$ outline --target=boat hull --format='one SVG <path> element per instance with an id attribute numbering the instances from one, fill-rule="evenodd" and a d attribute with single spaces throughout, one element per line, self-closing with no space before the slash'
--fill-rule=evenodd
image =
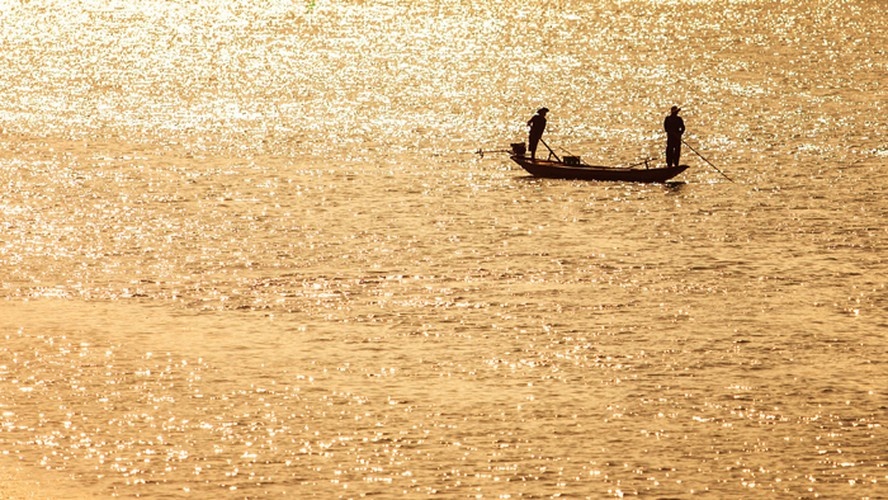
<path id="1" fill-rule="evenodd" d="M 585 165 L 571 166 L 558 161 L 536 159 L 512 154 L 511 159 L 534 177 L 576 180 L 586 180 L 624 182 L 657 183 L 663 183 L 680 174 L 687 169 L 687 164 L 674 167 L 646 168 L 620 168 Z"/>

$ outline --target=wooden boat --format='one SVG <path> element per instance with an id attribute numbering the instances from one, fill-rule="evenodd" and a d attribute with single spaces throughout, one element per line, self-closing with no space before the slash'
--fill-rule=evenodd
<path id="1" fill-rule="evenodd" d="M 578 157 L 566 157 L 557 161 L 548 159 L 533 159 L 522 154 L 514 154 L 509 157 L 533 176 L 538 177 L 560 179 L 651 183 L 663 183 L 682 173 L 689 167 L 685 164 L 673 167 L 637 168 L 628 167 L 624 168 L 587 165 L 581 162 Z"/>

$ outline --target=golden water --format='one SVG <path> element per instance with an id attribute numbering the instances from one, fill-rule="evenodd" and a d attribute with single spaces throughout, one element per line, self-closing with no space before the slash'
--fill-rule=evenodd
<path id="1" fill-rule="evenodd" d="M 886 230 L 888 25 L 882 0 L 617 1 L 191 1 L 33 0 L 0 2 L 0 451 L 5 465 L 66 486 L 64 497 L 211 498 L 409 496 L 476 497 L 569 496 L 880 498 L 888 495 Z M 730 182 L 685 147 L 681 183 L 653 186 L 534 180 L 500 156 L 471 154 L 524 139 L 526 121 L 538 106 L 551 108 L 546 142 L 594 163 L 624 165 L 663 155 L 662 118 L 673 103 L 682 106 L 690 144 L 736 182 Z"/>

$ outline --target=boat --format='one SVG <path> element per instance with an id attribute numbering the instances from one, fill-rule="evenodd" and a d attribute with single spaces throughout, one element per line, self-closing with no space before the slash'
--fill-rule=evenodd
<path id="1" fill-rule="evenodd" d="M 663 183 L 677 176 L 687 169 L 689 165 L 682 165 L 670 167 L 658 167 L 650 168 L 648 161 L 627 167 L 594 166 L 583 163 L 579 156 L 566 156 L 560 159 L 545 142 L 541 141 L 549 151 L 549 158 L 544 160 L 532 158 L 525 155 L 526 151 L 524 143 L 517 143 L 511 144 L 511 159 L 532 175 L 536 177 L 559 179 L 650 183 Z M 636 168 L 643 164 L 645 168 Z"/>
<path id="2" fill-rule="evenodd" d="M 663 183 L 677 176 L 687 169 L 689 165 L 683 165 L 668 167 L 643 168 L 594 166 L 585 164 L 580 161 L 571 161 L 578 157 L 566 157 L 557 160 L 545 159 L 535 159 L 522 155 L 514 154 L 509 157 L 530 174 L 536 177 L 559 179 L 607 181 L 650 183 Z"/>

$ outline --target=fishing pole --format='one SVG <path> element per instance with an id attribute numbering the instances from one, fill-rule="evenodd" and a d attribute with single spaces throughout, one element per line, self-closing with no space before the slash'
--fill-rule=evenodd
<path id="1" fill-rule="evenodd" d="M 702 155 L 698 152 L 689 144 L 684 140 L 682 138 L 682 143 L 684 144 L 702 159 L 719 173 L 731 182 L 734 183 L 735 181 L 729 177 L 723 172 Z"/>
<path id="2" fill-rule="evenodd" d="M 499 150 L 485 150 L 479 149 L 474 153 L 477 154 L 483 159 L 484 155 L 490 153 L 514 153 L 514 151 L 512 150 L 503 149 Z"/>

